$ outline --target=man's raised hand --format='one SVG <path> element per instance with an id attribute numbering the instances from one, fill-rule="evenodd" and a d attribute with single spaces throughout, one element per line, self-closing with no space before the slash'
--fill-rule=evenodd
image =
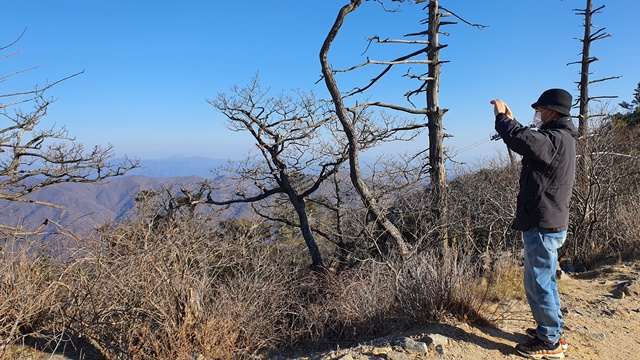
<path id="1" fill-rule="evenodd" d="M 494 105 L 494 115 L 498 115 L 499 113 L 503 113 L 508 117 L 512 119 L 514 118 L 513 115 L 512 111 L 510 109 L 503 101 L 499 99 L 496 99 L 489 102 L 493 105 Z"/>

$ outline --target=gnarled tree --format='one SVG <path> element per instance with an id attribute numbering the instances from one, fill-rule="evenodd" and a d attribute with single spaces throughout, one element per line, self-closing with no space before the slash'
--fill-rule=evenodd
<path id="1" fill-rule="evenodd" d="M 230 199 L 215 200 L 209 195 L 205 202 L 216 205 L 226 205 L 242 203 L 264 203 L 268 200 L 285 200 L 294 208 L 298 221 L 290 224 L 299 228 L 309 251 L 312 261 L 312 268 L 323 271 L 325 266 L 319 249 L 312 231 L 306 202 L 309 197 L 317 191 L 322 183 L 337 172 L 346 160 L 346 148 L 337 131 L 331 131 L 336 116 L 322 102 L 317 100 L 314 95 L 298 92 L 293 96 L 280 95 L 272 97 L 260 87 L 256 76 L 249 86 L 242 88 L 233 87 L 231 97 L 220 93 L 216 99 L 208 101 L 228 119 L 227 126 L 233 131 L 248 132 L 256 142 L 259 153 L 258 157 L 249 156 L 246 161 L 233 163 L 226 169 L 225 184 L 236 187 Z M 284 219 L 276 219 L 271 213 L 258 213 L 264 217 L 274 220 L 287 221 Z M 219 184 L 214 187 L 219 190 L 224 184 Z"/>

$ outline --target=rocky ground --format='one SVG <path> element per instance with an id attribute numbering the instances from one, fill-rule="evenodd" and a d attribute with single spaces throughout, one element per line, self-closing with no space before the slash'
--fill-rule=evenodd
<path id="1" fill-rule="evenodd" d="M 600 267 L 596 270 L 572 275 L 563 274 L 558 282 L 566 324 L 565 333 L 569 348 L 565 353 L 565 358 L 578 359 L 640 359 L 640 286 L 638 282 L 640 275 L 640 263 L 628 263 Z M 464 323 L 452 321 L 433 325 L 413 332 L 373 340 L 355 347 L 299 356 L 294 359 L 324 360 L 379 359 L 402 360 L 419 359 L 522 359 L 513 346 L 528 339 L 522 331 L 534 325 L 526 300 L 513 300 L 502 305 L 502 320 L 494 327 L 477 327 Z"/>
<path id="2" fill-rule="evenodd" d="M 558 282 L 566 324 L 565 333 L 569 348 L 564 354 L 567 359 L 640 359 L 640 267 L 640 262 L 601 266 L 596 270 L 571 275 L 563 274 Z M 398 334 L 368 341 L 353 347 L 291 357 L 279 357 L 279 360 L 341 360 L 378 359 L 382 360 L 443 359 L 523 359 L 514 349 L 515 344 L 528 340 L 522 331 L 528 327 L 532 327 L 534 323 L 525 300 L 510 300 L 498 305 L 497 313 L 501 318 L 496 327 L 479 327 L 456 321 L 435 324 L 408 333 Z M 73 360 L 87 357 L 70 357 L 40 353 L 33 350 L 15 349 L 15 359 L 38 359 Z"/>

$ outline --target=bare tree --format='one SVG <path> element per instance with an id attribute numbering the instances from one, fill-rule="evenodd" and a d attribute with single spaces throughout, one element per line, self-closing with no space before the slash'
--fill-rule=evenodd
<path id="1" fill-rule="evenodd" d="M 580 80 L 577 84 L 580 92 L 578 101 L 579 107 L 579 134 L 583 141 L 587 141 L 588 128 L 589 122 L 589 101 L 606 98 L 616 98 L 616 96 L 605 96 L 589 97 L 589 85 L 591 84 L 619 78 L 619 76 L 610 77 L 598 79 L 590 79 L 590 64 L 599 60 L 599 59 L 590 55 L 591 44 L 595 41 L 603 39 L 611 36 L 611 34 L 605 32 L 605 28 L 601 28 L 592 33 L 594 26 L 592 22 L 593 15 L 599 13 L 605 7 L 604 5 L 592 10 L 592 0 L 586 0 L 586 4 L 585 9 L 574 9 L 577 15 L 584 16 L 584 33 L 583 38 L 578 40 L 582 42 L 581 60 L 566 65 L 577 64 L 581 64 L 580 76 Z"/>
<path id="2" fill-rule="evenodd" d="M 407 255 L 409 250 L 396 226 L 386 219 L 384 210 L 379 204 L 363 180 L 358 161 L 357 133 L 354 124 L 359 120 L 344 103 L 344 98 L 362 93 L 370 88 L 396 65 L 428 65 L 427 73 L 417 74 L 409 71 L 403 76 L 420 81 L 420 85 L 414 90 L 408 91 L 405 96 L 412 107 L 369 101 L 355 107 L 372 106 L 413 115 L 422 115 L 428 117 L 428 123 L 414 123 L 389 129 L 395 133 L 409 129 L 413 130 L 428 126 L 429 132 L 429 157 L 431 185 L 432 210 L 436 223 L 446 222 L 446 186 L 445 157 L 443 141 L 445 136 L 442 119 L 446 110 L 439 107 L 438 98 L 441 61 L 439 57 L 440 50 L 446 46 L 438 42 L 441 25 L 454 24 L 456 22 L 441 22 L 439 18 L 453 15 L 471 25 L 482 29 L 482 25 L 468 23 L 458 16 L 439 6 L 437 0 L 428 1 L 428 21 L 422 21 L 428 24 L 428 30 L 405 35 L 409 37 L 427 36 L 427 40 L 402 40 L 382 39 L 377 36 L 370 39 L 371 43 L 389 44 L 394 43 L 415 45 L 420 46 L 417 50 L 388 61 L 380 61 L 368 59 L 363 63 L 344 70 L 333 70 L 328 62 L 328 52 L 348 14 L 354 11 L 361 5 L 361 1 L 352 0 L 349 4 L 342 7 L 321 49 L 320 58 L 324 80 L 333 100 L 337 115 L 349 141 L 349 159 L 351 174 L 351 179 L 366 205 L 380 226 L 392 236 L 403 255 Z M 367 84 L 350 92 L 343 96 L 338 87 L 334 75 L 339 72 L 351 71 L 368 65 L 383 65 L 384 69 Z M 411 97 L 426 92 L 426 108 L 416 108 Z M 446 246 L 446 230 L 438 235 Z M 417 5 L 427 0 L 416 0 Z M 427 58 L 421 58 L 426 54 Z"/>
<path id="3" fill-rule="evenodd" d="M 359 120 L 355 111 L 346 107 L 344 103 L 342 95 L 339 89 L 334 75 L 335 71 L 331 67 L 328 62 L 328 53 L 343 24 L 346 17 L 361 5 L 361 1 L 353 0 L 350 3 L 342 7 L 331 29 L 324 42 L 320 52 L 320 60 L 322 68 L 322 72 L 325 82 L 334 104 L 338 118 L 342 126 L 348 142 L 348 151 L 351 181 L 361 197 L 365 205 L 373 217 L 374 221 L 380 225 L 383 229 L 389 233 L 396 243 L 403 257 L 409 256 L 409 249 L 401 233 L 393 223 L 385 216 L 385 212 L 383 208 L 379 206 L 377 200 L 365 182 L 361 172 L 359 158 L 360 147 L 358 141 L 359 137 L 356 126 Z"/>
<path id="4" fill-rule="evenodd" d="M 209 194 L 205 203 L 220 205 L 260 202 L 269 198 L 276 199 L 282 195 L 297 213 L 297 222 L 291 224 L 300 229 L 312 259 L 312 267 L 317 270 L 323 270 L 325 266 L 311 229 L 306 201 L 320 186 L 326 180 L 338 171 L 346 159 L 346 148 L 335 127 L 335 115 L 311 94 L 298 92 L 293 96 L 280 95 L 272 97 L 259 86 L 257 76 L 249 86 L 241 89 L 234 86 L 231 97 L 223 94 L 208 102 L 228 118 L 228 128 L 234 131 L 248 132 L 256 142 L 260 157 L 248 157 L 246 161 L 233 163 L 228 170 L 227 182 L 235 177 L 235 181 L 231 181 L 237 189 L 229 200 L 214 200 Z M 272 218 L 268 213 L 258 213 L 271 220 L 286 221 L 285 219 Z"/>
<path id="5" fill-rule="evenodd" d="M 439 40 L 440 26 L 444 24 L 440 19 L 441 15 L 437 0 L 433 0 L 428 3 L 428 41 L 427 52 L 429 60 L 428 69 L 428 79 L 426 83 L 426 92 L 427 114 L 429 121 L 429 157 L 431 185 L 431 210 L 436 224 L 447 222 L 446 171 L 444 161 L 444 138 L 443 117 L 446 110 L 439 108 L 439 95 L 440 73 L 441 68 L 440 53 L 441 46 Z M 446 247 L 448 242 L 446 230 L 440 236 L 442 243 L 442 247 Z"/>
<path id="6" fill-rule="evenodd" d="M 603 160 L 600 155 L 596 156 L 593 151 L 602 145 L 599 138 L 602 138 L 601 125 L 595 126 L 590 134 L 590 123 L 601 124 L 603 120 L 609 116 L 609 111 L 603 111 L 604 107 L 600 107 L 600 111 L 592 117 L 589 111 L 591 107 L 591 101 L 617 97 L 615 96 L 589 96 L 589 85 L 617 78 L 620 76 L 592 79 L 590 65 L 600 59 L 591 55 L 591 43 L 612 36 L 602 28 L 593 31 L 596 27 L 592 22 L 593 15 L 600 13 L 604 6 L 593 9 L 592 0 L 586 0 L 585 9 L 572 9 L 579 16 L 584 16 L 584 33 L 582 38 L 578 39 L 582 44 L 581 57 L 580 61 L 573 62 L 566 65 L 578 64 L 581 66 L 580 79 L 578 83 L 579 97 L 576 101 L 579 107 L 578 122 L 579 140 L 577 144 L 576 183 L 573 192 L 573 201 L 576 214 L 572 228 L 575 236 L 578 238 L 591 235 L 593 224 L 598 221 L 601 197 L 596 194 L 601 194 L 600 187 L 600 179 L 593 178 L 598 172 Z M 578 253 L 574 251 L 572 255 L 576 258 Z M 592 136 L 600 137 L 592 140 Z M 585 242 L 579 245 L 584 246 Z M 605 154 L 605 158 L 610 156 Z"/>
<path id="7" fill-rule="evenodd" d="M 113 148 L 110 144 L 106 147 L 97 146 L 87 149 L 73 137 L 69 135 L 65 127 L 57 128 L 53 124 L 50 128 L 43 126 L 42 122 L 54 100 L 47 96 L 47 91 L 62 82 L 81 74 L 77 73 L 60 80 L 30 89 L 0 94 L 0 115 L 4 121 L 0 128 L 0 199 L 10 201 L 30 203 L 58 207 L 56 204 L 40 202 L 25 197 L 41 188 L 59 183 L 70 182 L 95 183 L 113 176 L 119 176 L 138 166 L 138 162 L 127 159 L 118 165 L 110 161 L 113 157 Z M 30 70 L 26 68 L 7 75 L 0 75 L 0 82 Z M 8 51 L 19 39 L 6 47 L 1 47 L 0 51 Z M 19 52 L 14 52 L 2 57 L 5 59 L 15 55 Z"/>

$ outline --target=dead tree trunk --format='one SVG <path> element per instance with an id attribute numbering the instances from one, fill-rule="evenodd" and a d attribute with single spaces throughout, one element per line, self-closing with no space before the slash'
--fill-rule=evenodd
<path id="1" fill-rule="evenodd" d="M 589 54 L 590 54 L 592 17 L 592 0 L 588 0 L 584 12 L 585 19 L 584 22 L 584 34 L 582 42 L 581 67 L 579 87 L 579 126 L 578 128 L 580 137 L 586 142 L 586 137 L 588 130 L 588 104 L 589 100 L 588 96 L 589 74 L 589 64 L 596 59 L 590 59 Z"/>
<path id="2" fill-rule="evenodd" d="M 439 108 L 439 84 L 441 64 L 439 57 L 439 52 L 441 48 L 438 37 L 440 24 L 440 15 L 438 1 L 434 0 L 429 2 L 428 27 L 428 57 L 429 61 L 428 68 L 429 77 L 426 94 L 429 141 L 429 149 L 431 208 L 435 224 L 441 229 L 435 232 L 444 249 L 447 245 L 448 239 L 446 228 L 447 217 L 446 174 L 444 154 L 444 140 L 443 117 L 445 111 Z"/>
<path id="3" fill-rule="evenodd" d="M 605 6 L 603 5 L 594 10 L 592 8 L 592 0 L 586 0 L 586 5 L 585 9 L 574 9 L 577 15 L 584 16 L 584 34 L 582 39 L 578 39 L 582 42 L 581 60 L 578 62 L 573 62 L 566 65 L 577 64 L 581 64 L 580 80 L 577 84 L 579 89 L 579 97 L 578 101 L 579 107 L 579 135 L 582 140 L 586 141 L 588 135 L 589 115 L 589 101 L 606 98 L 614 98 L 617 96 L 605 96 L 589 97 L 589 85 L 591 84 L 619 78 L 618 76 L 603 78 L 594 80 L 590 79 L 590 65 L 594 62 L 599 61 L 599 59 L 590 55 L 591 43 L 604 38 L 610 37 L 612 35 L 605 32 L 605 28 L 601 28 L 592 33 L 592 19 L 593 15 L 600 12 Z"/>
<path id="4" fill-rule="evenodd" d="M 592 16 L 603 9 L 604 5 L 593 10 L 592 0 L 586 0 L 585 9 L 572 9 L 580 16 L 584 16 L 584 33 L 582 39 L 578 39 L 582 42 L 581 60 L 566 65 L 581 64 L 580 81 L 578 82 L 579 96 L 577 103 L 579 107 L 578 122 L 579 139 L 577 145 L 576 183 L 574 187 L 574 198 L 576 213 L 573 232 L 576 239 L 587 239 L 590 225 L 594 222 L 597 216 L 596 211 L 597 203 L 595 203 L 593 194 L 598 192 L 596 183 L 597 179 L 591 178 L 592 169 L 591 148 L 589 136 L 589 123 L 590 119 L 589 106 L 589 101 L 605 98 L 613 98 L 617 96 L 605 96 L 589 97 L 589 85 L 608 80 L 619 78 L 619 76 L 598 79 L 594 80 L 590 79 L 590 64 L 599 60 L 599 59 L 590 55 L 591 42 L 612 36 L 605 32 L 605 28 L 601 28 L 592 33 Z"/>
<path id="5" fill-rule="evenodd" d="M 340 29 L 347 15 L 362 5 L 360 0 L 352 0 L 349 4 L 342 7 L 333 25 L 322 46 L 320 53 L 320 59 L 324 81 L 331 96 L 338 117 L 348 141 L 348 149 L 350 172 L 350 178 L 356 190 L 359 194 L 364 204 L 373 217 L 375 222 L 385 230 L 393 239 L 398 247 L 402 256 L 406 258 L 409 254 L 409 249 L 399 229 L 384 215 L 384 211 L 379 205 L 377 201 L 364 181 L 360 170 L 359 159 L 358 139 L 354 122 L 357 121 L 355 113 L 349 114 L 345 106 L 334 76 L 331 67 L 328 62 L 328 52 Z"/>

